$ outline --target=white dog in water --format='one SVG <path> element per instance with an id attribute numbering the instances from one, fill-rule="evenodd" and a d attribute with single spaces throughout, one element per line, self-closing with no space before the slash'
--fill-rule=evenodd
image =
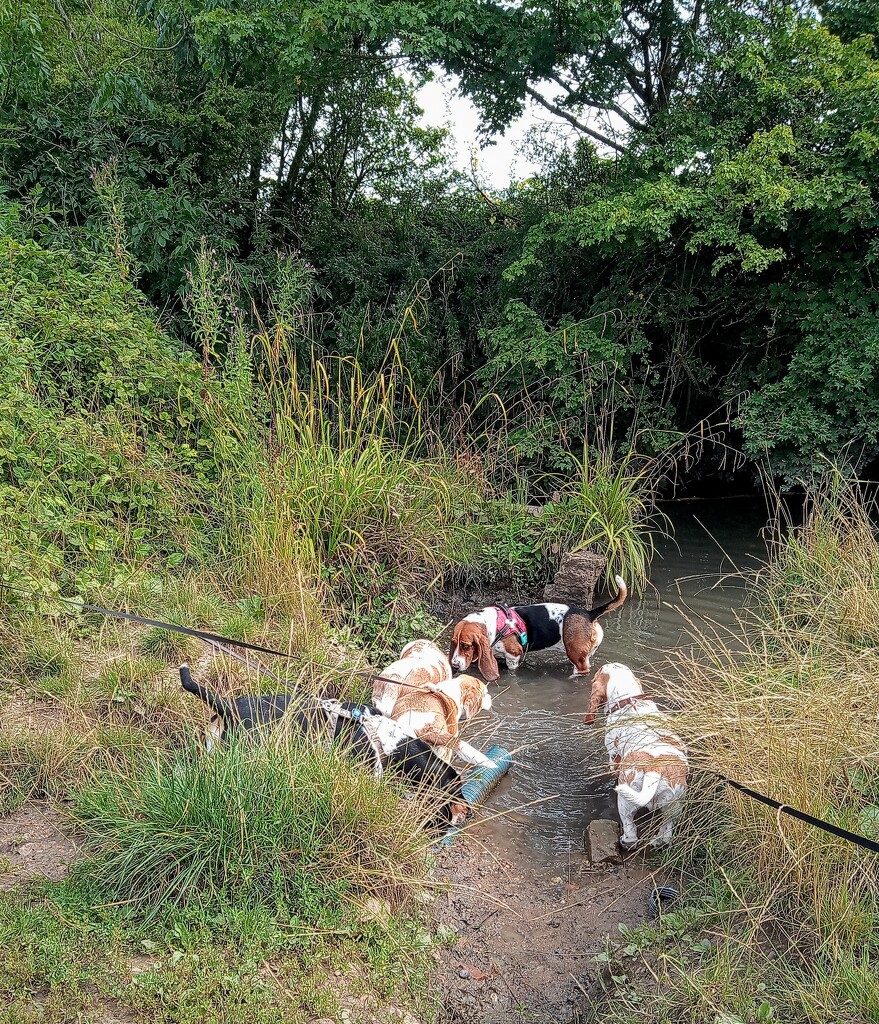
<path id="1" fill-rule="evenodd" d="M 611 662 L 598 670 L 593 678 L 589 709 L 582 721 L 593 725 L 599 707 L 606 705 L 605 744 L 612 769 L 618 776 L 617 791 L 619 816 L 622 824 L 621 847 L 629 850 L 639 842 L 634 817 L 641 808 L 660 811 L 662 823 L 650 846 L 659 847 L 671 843 L 674 825 L 682 809 L 682 800 L 686 790 L 688 763 L 682 740 L 666 727 L 667 717 L 649 697 L 644 696 L 641 684 L 627 666 Z"/>

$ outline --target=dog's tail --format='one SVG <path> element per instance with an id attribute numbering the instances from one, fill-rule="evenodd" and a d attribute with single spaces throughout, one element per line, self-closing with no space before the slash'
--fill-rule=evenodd
<path id="1" fill-rule="evenodd" d="M 659 772 L 646 772 L 643 777 L 642 788 L 637 790 L 621 781 L 615 788 L 617 793 L 622 796 L 628 802 L 640 808 L 647 806 L 654 798 L 658 789 L 664 778 Z"/>
<path id="2" fill-rule="evenodd" d="M 231 705 L 223 698 L 194 681 L 187 664 L 182 664 L 179 668 L 181 683 L 184 690 L 196 695 L 210 707 L 221 718 L 225 720 L 233 716 Z"/>
<path id="3" fill-rule="evenodd" d="M 620 575 L 616 575 L 615 580 L 618 587 L 618 591 L 615 597 L 600 607 L 592 609 L 588 613 L 590 618 L 594 620 L 620 607 L 626 600 L 628 591 L 624 580 Z"/>

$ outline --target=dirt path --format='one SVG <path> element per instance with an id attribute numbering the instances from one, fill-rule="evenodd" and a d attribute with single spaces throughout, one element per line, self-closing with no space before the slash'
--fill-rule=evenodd
<path id="1" fill-rule="evenodd" d="M 0 890 L 9 889 L 31 879 L 47 878 L 56 882 L 66 876 L 70 866 L 77 858 L 77 847 L 69 835 L 69 823 L 46 802 L 28 802 L 10 814 L 0 818 Z"/>
<path id="2" fill-rule="evenodd" d="M 651 873 L 641 860 L 613 868 L 590 868 L 585 854 L 571 854 L 565 862 L 537 873 L 515 848 L 506 851 L 503 860 L 481 841 L 478 828 L 440 855 L 436 875 L 452 883 L 435 908 L 437 926 L 454 929 L 458 941 L 443 948 L 439 980 L 444 992 L 444 1018 L 450 1024 L 499 1024 L 508 1022 L 568 1024 L 575 1019 L 587 1019 L 581 1012 L 598 986 L 598 968 L 592 958 L 604 949 L 606 935 L 619 935 L 618 923 L 633 925 L 644 920 Z"/>

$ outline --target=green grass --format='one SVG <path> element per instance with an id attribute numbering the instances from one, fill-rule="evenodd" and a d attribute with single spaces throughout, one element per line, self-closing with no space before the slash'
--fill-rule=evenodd
<path id="1" fill-rule="evenodd" d="M 195 908 L 186 913 L 173 912 L 146 927 L 124 908 L 101 905 L 101 893 L 86 876 L 56 884 L 38 885 L 24 891 L 0 894 L 0 939 L 5 953 L 0 964 L 0 1021 L 7 1024 L 35 1021 L 64 1024 L 71 1020 L 92 1021 L 122 1020 L 150 1024 L 156 1020 L 192 1024 L 207 1020 L 246 1024 L 301 1024 L 321 1018 L 339 1020 L 343 1009 L 362 997 L 379 1019 L 394 1019 L 384 1006 L 400 1005 L 429 1016 L 432 1010 L 429 979 L 429 954 L 415 922 L 391 920 L 382 928 L 362 922 L 354 909 L 334 930 L 323 930 L 294 919 L 281 928 L 273 916 L 258 910 L 244 910 L 231 904 L 214 906 L 210 914 Z M 380 964 L 393 964 L 376 987 L 368 984 Z"/>
<path id="2" fill-rule="evenodd" d="M 234 743 L 206 755 L 195 750 L 146 752 L 116 763 L 76 794 L 73 812 L 79 831 L 94 860 L 90 875 L 106 886 L 108 897 L 154 913 L 159 905 L 181 907 L 214 899 L 233 899 L 239 906 L 257 906 L 323 923 L 324 915 L 338 913 L 344 902 L 370 896 L 400 898 L 423 873 L 424 839 L 419 829 L 426 813 L 417 801 L 402 801 L 399 788 L 364 771 L 347 758 L 280 730 L 268 744 Z"/>

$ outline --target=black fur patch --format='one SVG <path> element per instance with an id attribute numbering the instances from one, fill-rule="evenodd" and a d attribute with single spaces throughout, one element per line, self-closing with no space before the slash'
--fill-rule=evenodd
<path id="1" fill-rule="evenodd" d="M 525 624 L 528 637 L 527 650 L 534 652 L 544 650 L 554 646 L 561 641 L 561 625 L 551 618 L 545 603 L 525 606 L 516 606 L 515 610 Z"/>
<path id="2" fill-rule="evenodd" d="M 306 710 L 295 696 L 288 694 L 245 696 L 232 699 L 223 698 L 194 681 L 187 666 L 181 666 L 180 675 L 183 688 L 199 697 L 214 710 L 222 724 L 221 741 L 240 732 L 246 733 L 278 723 L 283 717 L 305 735 L 320 730 L 326 726 L 327 711 L 319 703 Z M 445 796 L 438 816 L 447 823 L 451 817 L 451 801 L 462 800 L 462 777 L 422 740 L 414 737 L 403 737 L 398 745 L 387 754 L 383 769 L 396 771 L 416 788 L 430 788 Z M 361 716 L 365 712 L 382 719 L 381 711 L 371 706 L 338 701 L 339 706 L 352 716 L 338 715 L 332 740 L 350 755 L 369 764 L 376 764 L 376 751 L 364 727 Z"/>

